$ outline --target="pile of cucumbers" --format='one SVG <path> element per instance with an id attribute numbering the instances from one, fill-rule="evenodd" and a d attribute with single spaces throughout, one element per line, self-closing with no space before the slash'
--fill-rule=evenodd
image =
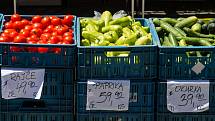
<path id="1" fill-rule="evenodd" d="M 159 36 L 160 41 L 162 46 L 211 46 L 215 45 L 215 19 L 212 19 L 208 21 L 202 20 L 204 19 L 199 19 L 195 16 L 190 16 L 192 17 L 184 18 L 180 18 L 176 19 L 172 18 L 164 18 L 160 19 L 156 18 L 153 19 L 153 22 L 156 28 L 156 30 Z"/>

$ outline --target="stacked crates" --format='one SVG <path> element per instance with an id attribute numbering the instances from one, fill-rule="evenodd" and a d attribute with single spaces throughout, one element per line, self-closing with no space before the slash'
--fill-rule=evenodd
<path id="1" fill-rule="evenodd" d="M 213 46 L 197 46 L 179 47 L 181 46 L 175 47 L 167 47 L 161 46 L 161 44 L 158 36 L 155 30 L 153 23 L 151 18 L 150 20 L 154 32 L 153 33 L 154 38 L 157 40 L 159 49 L 158 51 L 159 57 L 159 65 L 158 69 L 159 71 L 158 78 L 159 76 L 159 81 L 156 85 L 157 96 L 156 97 L 156 104 L 157 110 L 156 117 L 157 121 L 214 121 L 213 117 L 211 116 L 215 114 L 214 101 L 215 90 L 214 81 L 215 72 L 214 63 L 214 54 L 215 50 Z M 208 80 L 210 81 L 209 96 L 209 110 L 204 112 L 197 113 L 193 112 L 183 113 L 173 113 L 167 109 L 167 81 L 169 80 L 183 80 L 187 82 L 189 82 L 192 80 Z M 189 56 L 188 53 L 191 52 L 198 52 L 196 51 L 204 52 L 208 53 L 207 56 L 198 57 L 196 56 Z"/>
<path id="2" fill-rule="evenodd" d="M 73 121 L 74 105 L 74 94 L 73 89 L 75 77 L 76 53 L 76 43 L 69 45 L 55 45 L 21 44 L 6 43 L 2 43 L 0 46 L 0 56 L 1 60 L 0 62 L 2 69 L 3 67 L 20 68 L 24 68 L 45 69 L 45 74 L 44 81 L 41 98 L 37 100 L 33 99 L 11 99 L 7 100 L 2 98 L 2 93 L 0 93 L 0 120 L 5 121 Z M 19 51 L 12 51 L 12 47 L 21 48 L 30 48 L 28 47 L 36 48 L 40 47 L 43 48 L 47 48 L 50 50 L 60 48 L 61 52 L 59 53 L 48 52 L 46 53 L 31 52 Z M 76 31 L 75 27 L 76 21 L 76 17 L 73 22 L 72 28 L 74 29 L 74 37 L 76 40 Z M 10 16 L 4 16 L 4 21 L 9 20 Z M 32 16 L 22 16 L 22 17 L 30 20 Z M 57 17 L 64 17 L 61 15 Z"/>
<path id="3" fill-rule="evenodd" d="M 155 85 L 154 80 L 157 76 L 157 48 L 156 43 L 153 38 L 152 45 L 140 46 L 132 46 L 128 47 L 122 46 L 81 46 L 80 43 L 81 39 L 81 35 L 80 18 L 78 18 L 77 21 L 78 60 L 78 65 L 77 72 L 78 70 L 77 81 L 77 86 L 76 93 L 77 101 L 76 99 L 77 110 L 76 121 L 154 121 L 154 103 Z M 89 79 L 92 80 L 130 80 L 130 92 L 129 107 L 127 111 L 114 111 L 86 110 L 87 100 L 87 82 Z M 110 51 L 123 51 L 130 52 L 128 56 L 122 57 L 109 57 L 105 54 Z M 145 26 L 150 26 L 148 19 L 136 19 L 139 21 Z"/>

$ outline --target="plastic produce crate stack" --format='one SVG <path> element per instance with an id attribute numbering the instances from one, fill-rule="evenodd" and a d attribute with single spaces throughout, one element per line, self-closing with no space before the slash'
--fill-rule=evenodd
<path id="1" fill-rule="evenodd" d="M 154 95 L 155 85 L 154 80 L 157 76 L 157 69 L 156 71 L 157 63 L 157 50 L 156 43 L 153 38 L 152 45 L 136 46 L 81 46 L 81 40 L 83 39 L 81 34 L 82 30 L 80 23 L 80 19 L 84 19 L 82 17 L 77 19 L 77 23 L 78 59 L 78 74 L 77 79 L 76 93 L 77 101 L 76 99 L 77 110 L 76 121 L 81 121 L 79 120 L 88 121 L 136 121 L 154 121 Z M 130 80 L 130 92 L 129 107 L 127 111 L 117 111 L 109 110 L 111 111 L 93 110 L 86 110 L 87 98 L 87 86 L 88 80 Z M 111 52 L 117 52 L 115 51 L 127 52 L 131 52 L 126 56 L 122 57 L 116 56 L 111 57 L 106 55 L 106 53 Z M 142 25 L 150 27 L 148 20 L 146 19 L 135 19 L 141 22 Z M 152 32 L 151 27 L 149 32 Z"/>
<path id="2" fill-rule="evenodd" d="M 77 23 L 77 29 L 78 51 L 78 59 L 79 57 L 78 66 L 78 79 L 117 79 L 121 78 L 128 79 L 153 79 L 157 77 L 157 55 L 157 46 L 156 40 L 155 42 L 153 38 L 153 41 L 151 45 L 137 46 L 127 46 L 129 47 L 123 46 L 81 46 L 80 42 L 82 38 L 80 38 L 81 36 L 80 19 L 82 18 L 78 18 Z M 108 57 L 105 53 L 113 51 L 130 52 L 128 56 L 126 57 Z M 149 23 L 147 19 L 136 19 L 136 20 L 141 22 L 143 26 L 148 26 L 149 28 Z M 152 32 L 152 30 L 149 31 Z"/>
<path id="3" fill-rule="evenodd" d="M 2 22 L 4 21 L 2 21 L 4 16 L 2 16 L 4 15 L 0 13 L 0 24 L 4 23 Z M 2 30 L 2 26 L 1 25 L 0 30 Z"/>
<path id="4" fill-rule="evenodd" d="M 159 38 L 164 38 L 161 33 L 159 37 L 159 35 L 156 31 L 155 27 L 156 25 L 152 23 L 154 18 L 150 19 L 151 25 L 154 29 L 153 28 L 153 33 L 154 39 L 155 37 L 158 42 L 159 51 L 158 49 L 159 59 L 159 73 L 158 75 L 159 81 L 156 85 L 157 94 L 156 98 L 156 108 L 157 106 L 156 117 L 157 121 L 213 121 L 212 115 L 215 115 L 214 100 L 214 75 L 215 71 L 214 70 L 214 46 L 162 46 L 161 39 Z M 178 81 L 191 82 L 195 80 L 198 85 L 198 81 L 205 80 L 209 80 L 210 83 L 209 88 L 209 110 L 202 112 L 182 112 L 174 113 L 168 110 L 167 97 L 171 96 L 172 94 L 169 88 L 167 88 L 167 82 L 170 81 Z M 193 52 L 207 53 L 207 56 L 191 56 L 188 54 Z M 188 91 L 183 93 L 187 94 L 195 94 Z M 169 21 L 169 18 L 164 18 Z M 172 26 L 176 29 L 177 27 Z M 188 34 L 187 36 L 192 36 Z M 161 20 L 162 18 L 158 19 Z"/>
<path id="5" fill-rule="evenodd" d="M 23 43 L 19 44 L 9 43 L 1 43 L 0 46 L 1 63 L 1 67 L 24 68 L 45 69 L 45 74 L 44 81 L 41 98 L 37 100 L 35 99 L 23 99 L 25 98 L 13 99 L 7 100 L 2 98 L 2 94 L 0 92 L 0 120 L 9 121 L 69 121 L 67 120 L 73 121 L 74 105 L 74 90 L 75 70 L 76 58 L 77 60 L 76 51 L 77 51 L 76 46 L 76 17 L 74 16 L 73 24 L 71 28 L 74 30 L 73 34 L 74 40 L 74 44 L 69 45 L 45 44 L 47 45 L 37 44 L 31 44 Z M 22 51 L 12 51 L 11 49 L 12 47 L 23 48 L 40 48 L 38 47 L 48 48 L 48 50 L 56 49 L 57 48 L 61 50 L 59 53 L 49 52 L 45 53 Z M 23 15 L 22 18 L 29 20 L 34 16 L 32 15 Z M 4 23 L 10 19 L 9 14 L 4 17 Z M 63 15 L 57 15 L 57 17 L 62 18 L 65 16 Z M 49 15 L 43 15 L 44 17 Z"/>

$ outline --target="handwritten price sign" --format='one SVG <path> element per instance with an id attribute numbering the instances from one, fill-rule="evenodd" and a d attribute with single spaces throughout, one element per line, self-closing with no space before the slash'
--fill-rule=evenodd
<path id="1" fill-rule="evenodd" d="M 43 86 L 44 79 L 45 69 L 30 69 L 12 68 L 2 68 L 1 71 L 1 86 L 2 98 L 6 99 L 25 98 L 29 98 L 40 99 Z"/>
<path id="2" fill-rule="evenodd" d="M 86 110 L 111 110 L 120 111 L 124 111 L 128 110 L 129 100 L 130 84 L 130 80 L 88 80 L 87 89 L 87 103 Z"/>
<path id="3" fill-rule="evenodd" d="M 195 81 L 193 80 L 182 80 L 178 81 L 168 81 L 167 84 L 167 107 L 169 111 L 177 113 L 178 112 L 203 112 L 209 109 L 209 84 L 210 84 L 208 80 Z"/>

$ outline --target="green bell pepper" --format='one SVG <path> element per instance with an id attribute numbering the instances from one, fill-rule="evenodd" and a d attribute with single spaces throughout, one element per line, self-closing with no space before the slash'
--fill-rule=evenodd
<path id="1" fill-rule="evenodd" d="M 125 17 L 119 18 L 114 20 L 109 23 L 111 25 L 116 25 L 126 22 L 132 22 L 134 20 L 130 17 L 132 16 L 127 16 Z"/>
<path id="2" fill-rule="evenodd" d="M 101 21 L 102 19 L 105 23 L 105 26 L 108 26 L 110 21 L 112 20 L 112 14 L 108 11 L 104 11 L 106 12 L 103 12 L 101 16 Z"/>
<path id="3" fill-rule="evenodd" d="M 90 46 L 90 41 L 88 39 L 84 39 L 81 41 L 81 45 L 84 46 Z"/>
<path id="4" fill-rule="evenodd" d="M 105 40 L 106 40 L 113 43 L 114 42 L 117 40 L 118 40 L 118 36 L 116 32 L 114 31 L 110 31 L 104 34 Z"/>
<path id="5" fill-rule="evenodd" d="M 151 43 L 152 41 L 152 37 L 150 32 L 149 34 L 148 34 L 145 36 L 141 37 L 138 39 L 137 40 L 135 43 L 135 45 L 146 45 Z"/>
<path id="6" fill-rule="evenodd" d="M 117 31 L 115 32 L 120 33 L 122 29 L 122 26 L 118 25 L 108 25 L 110 26 L 103 27 L 102 30 L 103 33 L 110 31 Z"/>

